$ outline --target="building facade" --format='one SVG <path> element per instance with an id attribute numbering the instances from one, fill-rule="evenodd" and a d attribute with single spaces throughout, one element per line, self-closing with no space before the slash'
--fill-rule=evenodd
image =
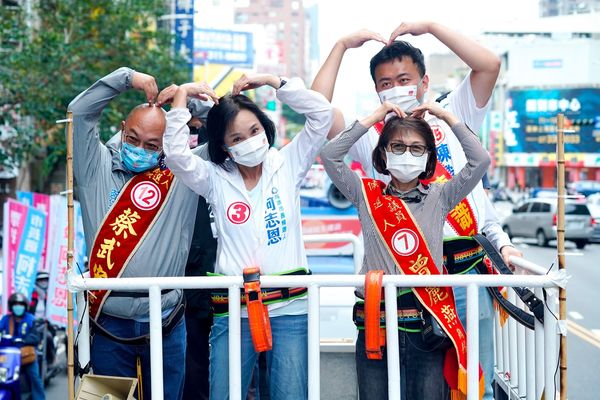
<path id="1" fill-rule="evenodd" d="M 306 80 L 310 80 L 310 73 L 308 66 L 310 37 L 307 28 L 307 16 L 301 0 L 250 0 L 248 1 L 237 1 L 235 7 L 235 24 L 255 24 L 264 26 L 268 49 L 266 61 L 268 65 L 261 65 L 258 59 L 257 70 L 292 77 L 300 77 Z M 277 62 L 268 62 L 273 60 Z"/>
<path id="2" fill-rule="evenodd" d="M 566 15 L 591 13 L 596 12 L 600 12 L 600 0 L 539 0 L 539 7 L 540 17 L 548 17 Z"/>
<path id="3" fill-rule="evenodd" d="M 532 23 L 522 27 L 514 26 L 511 31 L 500 32 L 496 30 L 486 39 L 503 56 L 504 70 L 498 81 L 489 118 L 490 151 L 494 155 L 495 179 L 505 183 L 510 187 L 556 187 L 556 116 L 560 113 L 565 114 L 568 131 L 565 135 L 565 164 L 568 182 L 583 180 L 600 180 L 600 67 L 597 56 L 600 52 L 599 28 L 583 23 L 576 25 L 559 23 L 563 17 L 568 22 L 575 16 L 542 18 L 540 24 Z M 589 14 L 589 18 L 593 18 L 599 14 Z"/>

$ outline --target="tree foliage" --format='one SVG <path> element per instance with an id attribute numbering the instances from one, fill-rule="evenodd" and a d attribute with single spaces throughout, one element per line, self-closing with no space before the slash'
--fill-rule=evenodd
<path id="1" fill-rule="evenodd" d="M 20 160 L 35 150 L 43 150 L 46 172 L 65 157 L 64 127 L 56 125 L 56 120 L 64 118 L 69 102 L 98 79 L 124 65 L 156 77 L 159 89 L 171 83 L 180 83 L 189 79 L 184 64 L 172 53 L 172 34 L 161 27 L 161 16 L 169 12 L 165 0 L 45 0 L 36 1 L 30 16 L 22 8 L 0 7 L 0 47 L 4 48 L 0 55 L 0 108 L 18 113 L 21 119 L 32 123 L 15 125 L 18 134 L 9 147 L 14 154 L 2 158 Z M 107 139 L 133 106 L 146 100 L 142 92 L 131 91 L 120 96 L 105 109 L 101 132 L 102 139 Z M 13 124 L 15 118 L 8 119 L 2 114 L 0 123 Z M 9 152 L 0 142 L 0 151 Z M 8 162 L 0 159 L 0 166 Z"/>

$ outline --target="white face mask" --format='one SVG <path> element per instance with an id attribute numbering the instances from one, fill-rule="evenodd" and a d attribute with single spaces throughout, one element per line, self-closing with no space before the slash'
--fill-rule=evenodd
<path id="1" fill-rule="evenodd" d="M 420 80 L 418 85 L 400 86 L 395 86 L 389 89 L 383 90 L 378 93 L 381 103 L 385 101 L 398 105 L 404 112 L 410 112 L 421 103 L 417 98 L 417 89 L 421 82 Z M 392 117 L 396 113 L 390 113 L 386 115 L 385 121 Z"/>
<path id="2" fill-rule="evenodd" d="M 230 147 L 227 149 L 235 162 L 248 167 L 255 167 L 263 162 L 267 154 L 269 147 L 269 143 L 264 131 L 256 135 L 247 139 L 242 142 Z"/>
<path id="3" fill-rule="evenodd" d="M 428 158 L 428 154 L 426 153 L 419 157 L 413 156 L 408 149 L 403 154 L 399 155 L 386 151 L 386 164 L 387 170 L 391 173 L 394 178 L 403 183 L 407 183 L 412 181 L 418 177 L 421 173 L 425 171 Z"/>

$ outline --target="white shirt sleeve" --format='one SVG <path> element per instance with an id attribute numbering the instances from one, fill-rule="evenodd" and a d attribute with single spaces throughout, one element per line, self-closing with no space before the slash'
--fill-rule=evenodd
<path id="1" fill-rule="evenodd" d="M 303 81 L 299 78 L 292 78 L 283 87 L 277 90 L 277 98 L 298 113 L 304 115 L 306 119 L 304 127 L 293 139 L 290 143 L 281 149 L 281 153 L 287 160 L 298 191 L 305 176 L 314 162 L 325 141 L 333 120 L 332 106 L 322 94 L 305 88 Z"/>
<path id="2" fill-rule="evenodd" d="M 484 224 L 482 228 L 482 231 L 499 253 L 503 246 L 513 246 L 509 237 L 502 229 L 494 207 L 490 200 L 486 197 L 485 202 L 485 217 Z"/>
<path id="3" fill-rule="evenodd" d="M 165 133 L 163 139 L 163 150 L 165 154 L 165 162 L 168 167 L 175 175 L 179 179 L 187 186 L 195 192 L 204 197 L 210 202 L 212 191 L 212 169 L 214 168 L 212 164 L 193 154 L 189 146 L 189 128 L 186 123 L 192 118 L 187 108 L 173 108 L 167 114 L 167 120 Z"/>
<path id="4" fill-rule="evenodd" d="M 491 96 L 486 105 L 482 107 L 477 107 L 476 101 L 471 87 L 470 72 L 459 85 L 456 89 L 454 89 L 442 103 L 442 105 L 448 107 L 450 111 L 456 115 L 458 119 L 470 127 L 474 132 L 479 133 L 482 127 L 483 121 L 491 103 Z"/>

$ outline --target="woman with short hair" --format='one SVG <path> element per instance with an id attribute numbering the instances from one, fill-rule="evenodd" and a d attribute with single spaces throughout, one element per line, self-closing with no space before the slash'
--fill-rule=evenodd
<path id="1" fill-rule="evenodd" d="M 435 104 L 423 104 L 414 109 L 409 117 L 396 105 L 385 102 L 372 115 L 360 121 L 356 121 L 323 148 L 321 159 L 329 176 L 342 193 L 357 207 L 362 226 L 365 254 L 361 274 L 368 274 L 372 271 L 381 270 L 386 274 L 424 275 L 442 273 L 443 228 L 447 215 L 480 181 L 490 163 L 490 158 L 473 132 L 448 111 Z M 397 300 L 402 398 L 437 400 L 448 399 L 449 391 L 444 376 L 444 361 L 449 345 L 455 344 L 458 362 L 451 378 L 458 381 L 458 387 L 451 388 L 466 393 L 466 351 L 462 347 L 466 335 L 457 317 L 451 288 L 421 288 L 399 288 Z M 370 335 L 363 328 L 368 325 L 368 303 L 357 302 L 354 314 L 359 333 L 356 346 L 356 359 L 360 399 L 388 399 L 387 365 L 384 345 L 379 344 L 380 332 Z M 464 149 L 468 162 L 462 170 L 445 182 L 422 183 L 434 175 L 436 164 L 435 138 L 430 127 L 422 118 L 426 111 L 438 117 L 450 126 Z M 369 128 L 385 118 L 387 121 L 372 156 L 373 166 L 380 174 L 391 175 L 391 182 L 387 184 L 373 179 L 362 179 L 343 162 L 350 148 Z M 429 345 L 422 333 L 423 317 L 431 314 L 452 339 L 452 343 Z M 380 331 L 380 314 L 384 307 L 376 300 L 373 323 L 374 330 Z M 365 291 L 359 290 L 358 294 L 365 298 Z M 394 114 L 388 121 L 386 115 Z"/>

